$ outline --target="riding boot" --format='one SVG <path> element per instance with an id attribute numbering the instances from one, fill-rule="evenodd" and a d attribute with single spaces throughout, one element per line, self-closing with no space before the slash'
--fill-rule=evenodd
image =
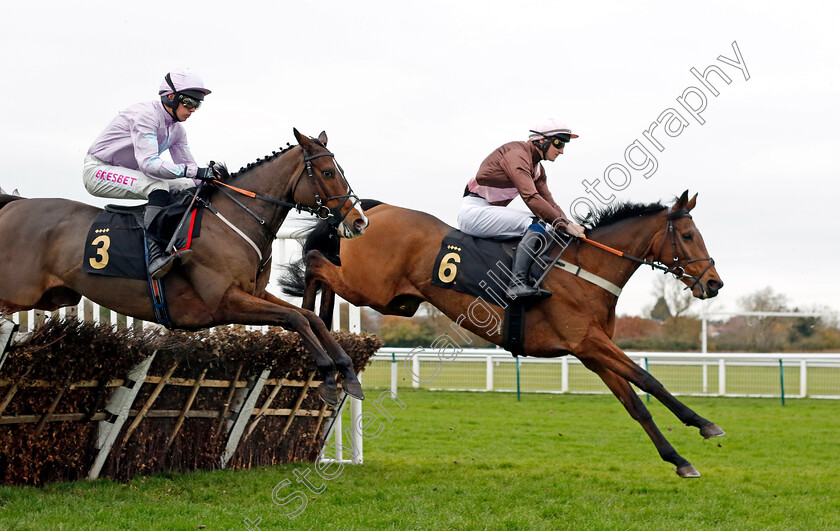
<path id="1" fill-rule="evenodd" d="M 192 251 L 188 249 L 169 254 L 165 252 L 164 247 L 157 241 L 148 235 L 149 229 L 155 218 L 165 206 L 155 203 L 160 203 L 160 197 L 154 197 L 150 195 L 150 202 L 146 207 L 144 214 L 144 228 L 147 234 L 147 240 L 149 261 L 148 266 L 148 272 L 151 278 L 157 280 L 161 279 L 170 271 L 174 264 L 176 259 L 179 259 L 182 265 L 188 262 L 191 257 Z M 157 194 L 157 191 L 152 193 Z"/>
<path id="2" fill-rule="evenodd" d="M 513 262 L 512 272 L 513 274 L 509 285 L 506 291 L 507 297 L 511 299 L 535 297 L 543 298 L 552 296 L 550 291 L 534 287 L 531 284 L 529 272 L 534 260 L 534 256 L 541 248 L 543 243 L 540 233 L 532 230 L 527 230 L 516 250 Z"/>

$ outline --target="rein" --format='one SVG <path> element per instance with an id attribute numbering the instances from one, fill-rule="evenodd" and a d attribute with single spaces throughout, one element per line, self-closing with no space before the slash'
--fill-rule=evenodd
<path id="1" fill-rule="evenodd" d="M 313 159 L 325 156 L 334 157 L 333 153 L 329 152 L 312 155 L 308 155 L 304 150 L 304 159 L 307 176 L 311 182 L 316 206 L 312 207 L 306 206 L 299 202 L 292 203 L 261 195 L 254 192 L 233 186 L 218 179 L 209 180 L 210 183 L 222 186 L 242 195 L 280 206 L 292 208 L 298 212 L 305 211 L 323 220 L 328 220 L 329 225 L 337 225 L 343 222 L 346 217 L 359 200 L 348 183 L 347 194 L 336 196 L 329 196 L 323 202 L 317 189 L 320 188 L 325 195 L 329 195 L 321 181 L 315 174 L 311 164 Z M 256 214 L 234 198 L 231 194 L 220 188 L 221 191 L 252 216 L 264 227 L 266 222 Z M 350 209 L 342 216 L 341 209 L 350 198 L 353 202 Z M 292 189 L 293 198 L 304 173 L 300 173 Z M 344 199 L 336 207 L 330 207 L 326 204 L 335 199 Z M 343 172 L 336 161 L 336 165 L 343 178 Z"/>
<path id="2" fill-rule="evenodd" d="M 692 285 L 685 288 L 693 290 L 702 278 L 715 263 L 712 257 L 687 259 L 686 264 L 702 261 L 709 261 L 708 265 L 699 276 L 695 277 L 686 273 L 683 267 L 679 265 L 678 247 L 686 255 L 685 247 L 677 236 L 681 236 L 676 230 L 673 224 L 673 220 L 685 217 L 691 218 L 687 211 L 683 211 L 668 217 L 666 228 L 666 235 L 663 241 L 658 254 L 661 256 L 669 234 L 670 235 L 673 252 L 673 261 L 672 268 L 658 261 L 641 259 L 582 236 L 579 238 L 589 244 L 616 255 L 630 260 L 673 275 L 677 279 L 687 278 L 693 281 Z"/>
<path id="3" fill-rule="evenodd" d="M 316 204 L 315 208 L 303 205 L 300 201 L 293 203 L 258 194 L 226 183 L 217 178 L 207 180 L 210 184 L 219 185 L 219 191 L 254 218 L 271 239 L 276 239 L 276 234 L 269 229 L 266 221 L 240 201 L 235 198 L 226 188 L 241 195 L 279 206 L 295 209 L 298 213 L 305 211 L 323 220 L 327 220 L 330 225 L 335 226 L 340 225 L 356 204 L 360 201 L 347 182 L 347 194 L 336 196 L 329 196 L 323 202 L 318 191 L 319 187 L 325 196 L 329 194 L 321 181 L 315 174 L 311 163 L 313 159 L 325 156 L 334 157 L 332 152 L 309 155 L 304 151 L 304 158 L 306 173 L 311 183 L 314 199 Z M 271 253 L 264 259 L 258 246 L 241 230 L 219 213 L 208 201 L 200 200 L 203 205 L 249 243 L 258 255 L 259 263 L 257 275 L 264 269 L 271 257 Z M 297 178 L 292 189 L 293 198 L 304 174 L 303 171 Z M 335 199 L 344 199 L 336 207 L 330 207 L 326 204 Z M 352 200 L 351 206 L 343 216 L 341 210 L 348 200 Z M 343 178 L 343 171 L 336 161 L 336 167 Z"/>

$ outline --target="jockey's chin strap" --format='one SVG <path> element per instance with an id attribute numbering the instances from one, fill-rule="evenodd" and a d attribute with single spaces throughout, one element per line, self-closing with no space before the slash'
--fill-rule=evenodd
<path id="1" fill-rule="evenodd" d="M 714 259 L 710 257 L 690 259 L 686 260 L 685 265 L 700 261 L 709 261 L 708 265 L 699 276 L 695 277 L 686 273 L 683 267 L 679 265 L 680 259 L 678 253 L 678 248 L 687 256 L 685 248 L 681 241 L 680 235 L 674 226 L 673 221 L 684 217 L 692 218 L 687 210 L 682 210 L 668 216 L 665 235 L 658 256 L 662 255 L 669 235 L 673 252 L 673 260 L 670 266 L 655 259 L 647 260 L 636 257 L 589 239 L 584 236 L 580 238 L 585 242 L 611 253 L 638 263 L 671 274 L 678 279 L 688 278 L 694 282 L 685 288 L 693 290 L 704 276 L 715 264 Z"/>

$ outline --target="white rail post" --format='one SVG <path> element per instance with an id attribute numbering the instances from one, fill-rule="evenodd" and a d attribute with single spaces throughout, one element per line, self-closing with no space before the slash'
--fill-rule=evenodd
<path id="1" fill-rule="evenodd" d="M 396 361 L 395 353 L 392 352 L 391 371 L 391 390 L 392 396 L 397 397 L 398 377 L 398 365 Z"/>
<path id="2" fill-rule="evenodd" d="M 494 361 L 492 355 L 488 355 L 486 358 L 486 391 L 493 391 L 494 387 Z"/>
<path id="3" fill-rule="evenodd" d="M 340 309 L 341 305 L 341 299 L 334 298 L 333 319 L 332 327 L 333 331 L 341 331 L 341 313 Z"/>
<path id="4" fill-rule="evenodd" d="M 807 360 L 803 358 L 800 362 L 800 397 L 803 398 L 807 397 Z"/>
<path id="5" fill-rule="evenodd" d="M 719 366 L 718 371 L 718 394 L 722 396 L 726 394 L 726 376 L 725 359 L 721 358 L 718 364 Z"/>
<path id="6" fill-rule="evenodd" d="M 361 310 L 360 308 L 348 303 L 348 328 L 350 333 L 359 334 L 361 333 Z"/>
<path id="7" fill-rule="evenodd" d="M 702 393 L 708 393 L 708 363 L 706 359 L 702 363 Z"/>
<path id="8" fill-rule="evenodd" d="M 335 454 L 334 458 L 336 462 L 340 462 L 343 460 L 342 439 L 342 421 L 343 403 L 342 406 L 334 409 L 335 419 L 332 426 L 333 434 L 334 438 Z M 325 448 L 327 443 L 325 440 Z"/>
<path id="9" fill-rule="evenodd" d="M 352 449 L 351 464 L 363 464 L 363 441 L 364 439 L 361 425 L 360 427 L 362 412 L 362 401 L 352 397 L 350 398 L 351 414 L 351 445 Z M 361 383 L 361 374 L 359 378 Z"/>
<path id="10" fill-rule="evenodd" d="M 569 393 L 569 363 L 568 358 L 565 356 L 561 358 L 561 393 Z"/>
<path id="11" fill-rule="evenodd" d="M 14 322 L 4 317 L 0 316 L 0 369 L 1 369 L 8 355 L 7 351 L 11 344 L 18 327 Z"/>
<path id="12" fill-rule="evenodd" d="M 412 388 L 420 388 L 420 369 L 419 354 L 417 354 L 412 357 Z"/>
<path id="13" fill-rule="evenodd" d="M 707 354 L 707 319 L 704 317 L 702 320 L 701 343 L 701 351 L 704 355 Z"/>

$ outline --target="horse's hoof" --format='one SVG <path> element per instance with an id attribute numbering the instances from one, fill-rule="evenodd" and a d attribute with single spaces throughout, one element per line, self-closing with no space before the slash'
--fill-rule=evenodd
<path id="1" fill-rule="evenodd" d="M 319 396 L 328 406 L 334 407 L 338 405 L 339 401 L 339 393 L 337 389 L 333 388 L 328 389 L 323 387 L 319 387 Z"/>
<path id="2" fill-rule="evenodd" d="M 359 400 L 364 400 L 365 396 L 361 384 L 358 382 L 347 382 L 346 380 L 342 382 L 342 389 L 350 396 Z"/>
<path id="3" fill-rule="evenodd" d="M 725 432 L 720 427 L 713 423 L 710 423 L 702 428 L 699 433 L 706 439 L 717 437 L 725 435 Z"/>
<path id="4" fill-rule="evenodd" d="M 701 476 L 699 472 L 695 469 L 693 465 L 689 464 L 684 466 L 676 468 L 676 472 L 680 477 L 687 478 L 697 478 Z"/>

